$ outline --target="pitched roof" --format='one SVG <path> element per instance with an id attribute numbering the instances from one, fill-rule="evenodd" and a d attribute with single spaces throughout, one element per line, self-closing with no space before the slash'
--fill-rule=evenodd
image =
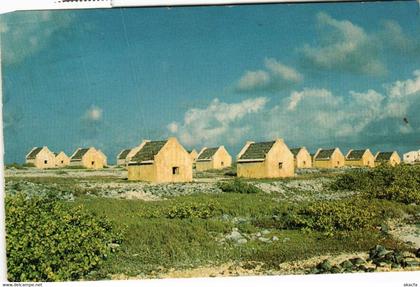
<path id="1" fill-rule="evenodd" d="M 26 158 L 29 159 L 35 159 L 36 155 L 44 148 L 42 147 L 35 147 L 27 156 Z"/>
<path id="2" fill-rule="evenodd" d="M 335 150 L 336 149 L 321 149 L 318 154 L 317 154 L 315 159 L 318 160 L 328 160 L 330 159 L 332 155 Z"/>
<path id="3" fill-rule="evenodd" d="M 152 141 L 146 142 L 144 146 L 133 156 L 132 161 L 140 163 L 141 162 L 154 160 L 154 156 L 158 154 L 158 153 L 167 142 L 166 140 L 164 141 Z"/>
<path id="4" fill-rule="evenodd" d="M 122 150 L 118 156 L 118 159 L 126 159 L 127 155 L 130 153 L 131 149 L 126 149 Z"/>
<path id="5" fill-rule="evenodd" d="M 375 160 L 380 161 L 382 161 L 389 160 L 394 152 L 379 152 L 376 157 Z"/>
<path id="6" fill-rule="evenodd" d="M 197 161 L 206 161 L 211 160 L 211 159 L 217 151 L 219 148 L 220 147 L 215 147 L 213 148 L 205 148 L 200 154 L 197 159 Z"/>
<path id="7" fill-rule="evenodd" d="M 294 156 L 298 156 L 297 155 L 303 147 L 297 147 L 299 148 L 294 148 L 290 149 L 290 150 Z"/>
<path id="8" fill-rule="evenodd" d="M 264 160 L 266 155 L 270 150 L 274 144 L 276 142 L 274 141 L 271 141 L 267 142 L 252 143 L 248 146 L 247 150 L 243 153 L 239 159 L 240 160 L 255 159 Z"/>
<path id="9" fill-rule="evenodd" d="M 346 159 L 349 160 L 358 160 L 362 159 L 363 155 L 365 154 L 367 150 L 365 149 L 361 150 L 355 150 L 349 151 L 351 152 L 347 155 Z"/>
<path id="10" fill-rule="evenodd" d="M 61 152 L 55 153 L 56 155 L 57 156 L 61 154 L 62 154 L 67 157 L 68 157 L 66 153 L 63 151 L 59 151 Z"/>
<path id="11" fill-rule="evenodd" d="M 71 161 L 76 161 L 81 160 L 83 156 L 87 153 L 90 148 L 79 148 L 76 152 L 71 158 Z"/>

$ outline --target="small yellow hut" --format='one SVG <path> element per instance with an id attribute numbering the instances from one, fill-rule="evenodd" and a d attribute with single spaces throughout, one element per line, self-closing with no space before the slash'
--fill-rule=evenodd
<path id="1" fill-rule="evenodd" d="M 63 152 L 65 151 L 62 151 L 58 153 L 54 153 L 55 155 L 55 166 L 61 168 L 61 167 L 65 167 L 69 165 L 70 163 L 70 158 Z"/>
<path id="2" fill-rule="evenodd" d="M 99 152 L 93 147 L 89 147 L 91 148 L 78 148 L 73 154 L 70 158 L 70 166 L 78 166 L 90 169 L 99 169 L 103 168 L 106 164 L 106 159 L 104 159 L 104 155 L 100 152 Z"/>
<path id="3" fill-rule="evenodd" d="M 128 180 L 139 180 L 158 183 L 171 182 L 192 182 L 192 161 L 190 155 L 178 141 L 177 139 L 172 137 L 166 140 L 158 141 L 150 141 L 146 140 L 140 145 L 140 149 L 132 158 L 128 165 Z"/>
<path id="4" fill-rule="evenodd" d="M 345 158 L 345 166 L 364 167 L 374 167 L 375 165 L 375 158 L 374 156 L 369 149 L 356 150 L 350 149 L 352 150 L 349 150 Z"/>
<path id="5" fill-rule="evenodd" d="M 193 162 L 194 164 L 196 161 L 198 156 L 198 152 L 194 149 L 188 151 L 190 155 Z"/>
<path id="6" fill-rule="evenodd" d="M 196 171 L 202 171 L 216 169 L 222 169 L 231 166 L 232 162 L 232 158 L 223 145 L 218 147 L 208 148 L 206 147 L 201 150 L 197 158 L 196 163 Z"/>
<path id="7" fill-rule="evenodd" d="M 377 166 L 383 164 L 389 164 L 392 166 L 394 166 L 401 163 L 401 159 L 397 152 L 395 151 L 391 151 L 393 152 L 378 152 L 375 157 L 375 166 Z"/>
<path id="8" fill-rule="evenodd" d="M 314 156 L 313 165 L 313 167 L 318 168 L 336 168 L 343 167 L 345 163 L 345 158 L 344 156 L 339 149 L 340 148 L 335 148 L 333 149 L 318 149 Z"/>
<path id="9" fill-rule="evenodd" d="M 97 151 L 100 157 L 102 158 L 103 166 L 108 166 L 107 161 L 107 156 L 101 151 L 103 150 L 98 149 Z"/>
<path id="10" fill-rule="evenodd" d="M 294 160 L 295 168 L 311 168 L 312 166 L 312 158 L 308 150 L 304 147 L 300 147 L 298 148 L 294 148 L 290 149 L 290 150 L 294 156 Z"/>
<path id="11" fill-rule="evenodd" d="M 48 168 L 54 168 L 55 166 L 55 157 L 54 153 L 49 150 L 48 147 L 44 146 L 45 147 L 34 147 L 26 156 L 26 164 L 30 164 L 37 168 L 43 169 Z"/>
<path id="12" fill-rule="evenodd" d="M 117 156 L 117 166 L 125 166 L 127 165 L 129 161 L 128 156 L 131 151 L 131 149 L 123 149 Z"/>
<path id="13" fill-rule="evenodd" d="M 275 141 L 263 142 L 247 142 L 240 152 L 237 157 L 237 176 L 247 178 L 278 178 L 294 176 L 294 156 L 282 139 L 276 139 Z"/>

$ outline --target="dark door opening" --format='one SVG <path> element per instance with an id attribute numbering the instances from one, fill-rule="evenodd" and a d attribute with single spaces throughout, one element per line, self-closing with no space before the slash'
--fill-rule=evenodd
<path id="1" fill-rule="evenodd" d="M 179 174 L 179 167 L 172 167 L 172 174 L 175 175 Z"/>

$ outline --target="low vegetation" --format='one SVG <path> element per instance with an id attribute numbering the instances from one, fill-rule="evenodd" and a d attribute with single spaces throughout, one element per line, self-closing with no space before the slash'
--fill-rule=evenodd
<path id="1" fill-rule="evenodd" d="M 242 193 L 246 194 L 255 193 L 259 193 L 261 190 L 257 187 L 253 185 L 236 178 L 234 180 L 226 181 L 221 181 L 218 183 L 218 187 L 224 192 L 237 193 Z"/>
<path id="2" fill-rule="evenodd" d="M 86 188 L 78 190 L 81 179 L 57 178 L 43 178 L 25 179 L 59 194 L 71 193 L 75 196 L 71 200 L 23 195 L 19 192 L 9 193 L 7 201 L 8 255 L 10 259 L 9 276 L 12 281 L 42 280 L 109 279 L 119 273 L 125 276 L 158 277 L 170 270 L 179 270 L 203 266 L 216 266 L 231 262 L 239 262 L 249 266 L 260 266 L 261 274 L 268 274 L 274 270 L 280 270 L 280 263 L 306 259 L 316 256 L 340 254 L 344 252 L 366 252 L 377 245 L 400 252 L 413 251 L 411 247 L 388 234 L 386 224 L 390 219 L 417 218 L 420 211 L 416 193 L 419 189 L 419 168 L 409 166 L 391 167 L 383 166 L 370 170 L 350 170 L 335 175 L 323 180 L 319 192 L 325 193 L 326 197 L 314 197 L 304 189 L 310 180 L 316 180 L 316 175 L 312 174 L 301 182 L 294 182 L 294 195 L 301 198 L 298 202 L 284 196 L 285 191 L 275 192 L 277 184 L 269 181 L 249 181 L 225 178 L 213 183 L 217 190 L 213 192 L 179 193 L 175 196 L 163 196 L 151 201 L 110 198 L 96 195 L 94 182 L 102 180 L 106 185 L 117 182 L 124 184 L 123 180 L 114 178 L 96 179 L 83 179 L 89 186 L 89 194 Z M 8 186 L 14 190 L 23 189 L 21 179 L 13 179 Z M 336 265 L 338 273 L 353 268 Z M 263 190 L 261 186 L 270 186 L 274 191 Z M 330 268 L 316 272 L 333 272 Z M 329 196 L 344 193 L 346 197 Z M 178 186 L 164 185 L 168 188 L 180 188 Z M 110 252 L 115 247 L 119 252 Z M 128 182 L 127 186 L 136 186 Z M 204 185 L 192 185 L 197 188 Z"/>
<path id="3" fill-rule="evenodd" d="M 7 222 L 6 220 L 8 279 L 12 281 L 53 281 L 76 280 L 86 275 L 93 270 L 97 269 L 104 260 L 111 252 L 113 243 L 119 240 L 108 221 L 78 207 L 68 207 L 52 195 L 46 196 L 37 196 L 29 197 L 23 193 L 6 196 Z"/>
<path id="4" fill-rule="evenodd" d="M 420 204 L 420 166 L 413 166 L 402 164 L 394 167 L 387 165 L 383 165 L 373 169 L 355 169 L 339 176 L 332 186 L 333 189 L 338 190 L 346 190 L 359 192 L 367 198 L 373 198 L 390 200 L 409 204 L 413 203 Z"/>

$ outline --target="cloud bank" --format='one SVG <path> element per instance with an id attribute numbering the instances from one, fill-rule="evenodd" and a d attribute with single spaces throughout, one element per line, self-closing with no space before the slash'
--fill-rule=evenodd
<path id="1" fill-rule="evenodd" d="M 212 101 L 208 107 L 200 109 L 196 108 L 190 109 L 185 113 L 183 122 L 172 122 L 167 127 L 170 132 L 178 137 L 181 142 L 191 147 L 200 145 L 205 146 L 222 144 L 226 142 L 230 144 L 237 144 L 247 133 L 251 125 L 247 121 L 248 117 L 261 111 L 265 106 L 268 100 L 264 97 L 259 97 L 254 99 L 249 99 L 236 103 L 228 103 L 222 102 L 217 98 Z"/>
<path id="2" fill-rule="evenodd" d="M 420 134 L 420 120 L 417 115 L 420 108 L 420 70 L 415 70 L 411 79 L 396 81 L 384 87 L 384 92 L 379 92 L 373 89 L 361 92 L 351 91 L 341 94 L 336 94 L 327 89 L 319 88 L 305 88 L 299 91 L 292 91 L 288 97 L 281 99 L 271 107 L 267 106 L 268 98 L 261 97 L 231 104 L 221 102 L 217 99 L 213 100 L 208 107 L 201 109 L 191 109 L 186 112 L 182 123 L 174 122 L 168 125 L 168 130 L 173 134 L 179 137 L 181 141 L 189 146 L 225 144 L 233 145 L 250 140 L 272 139 L 276 137 L 283 137 L 288 142 L 306 145 L 331 142 L 349 139 L 353 141 L 364 137 L 385 136 L 397 138 L 401 135 L 412 134 Z M 407 123 L 404 118 L 412 123 Z"/>

